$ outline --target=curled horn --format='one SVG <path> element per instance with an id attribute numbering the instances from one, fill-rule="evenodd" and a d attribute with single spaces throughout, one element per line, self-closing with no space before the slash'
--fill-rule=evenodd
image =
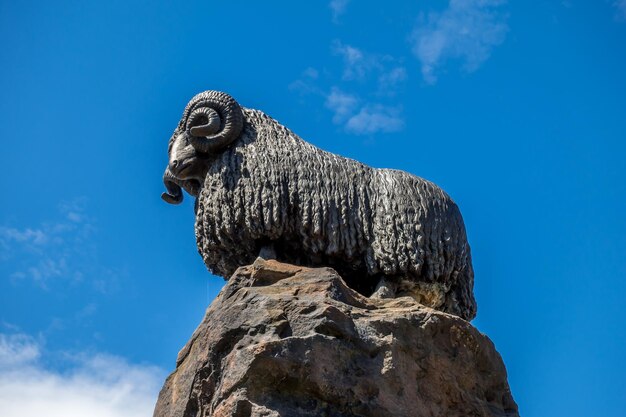
<path id="1" fill-rule="evenodd" d="M 210 153 L 224 147 L 236 139 L 241 133 L 243 126 L 243 113 L 239 105 L 230 95 L 215 91 L 207 91 L 198 95 L 192 99 L 192 105 L 189 110 L 186 127 L 190 143 L 200 153 Z"/>
<path id="2" fill-rule="evenodd" d="M 180 184 L 180 180 L 174 177 L 168 168 L 165 172 L 163 177 L 163 181 L 166 188 L 167 192 L 162 193 L 161 198 L 168 203 L 173 204 L 180 204 L 183 200 L 183 196 L 182 189 Z"/>

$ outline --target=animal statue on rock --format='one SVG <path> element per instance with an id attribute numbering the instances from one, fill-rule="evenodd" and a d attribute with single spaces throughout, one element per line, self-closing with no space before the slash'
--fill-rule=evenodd
<path id="1" fill-rule="evenodd" d="M 169 142 L 169 163 L 163 178 L 167 192 L 161 196 L 167 203 L 178 204 L 183 200 L 183 189 L 196 199 L 195 231 L 198 249 L 210 272 L 228 278 L 238 267 L 252 263 L 258 256 L 310 267 L 331 266 L 340 273 L 350 287 L 366 296 L 379 297 L 411 296 L 427 306 L 471 320 L 476 314 L 471 256 L 463 221 L 457 206 L 447 194 L 433 183 L 399 170 L 373 168 L 356 161 L 326 152 L 306 142 L 263 112 L 242 107 L 228 94 L 208 90 L 193 97 L 187 106 Z"/>

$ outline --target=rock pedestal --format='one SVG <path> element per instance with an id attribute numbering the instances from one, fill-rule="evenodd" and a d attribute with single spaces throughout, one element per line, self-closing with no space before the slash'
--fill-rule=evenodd
<path id="1" fill-rule="evenodd" d="M 467 322 L 457 317 L 428 308 L 408 298 L 378 300 L 366 298 L 347 287 L 335 270 L 326 268 L 312 269 L 258 259 L 253 265 L 238 269 L 207 311 L 204 319 L 178 357 L 175 371 L 167 378 L 156 405 L 154 417 L 341 416 L 399 417 L 404 416 L 519 416 L 507 382 L 505 366 L 491 341 Z"/>

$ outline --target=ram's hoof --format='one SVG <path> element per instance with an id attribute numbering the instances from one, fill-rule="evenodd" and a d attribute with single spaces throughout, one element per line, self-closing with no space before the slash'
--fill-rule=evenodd
<path id="1" fill-rule="evenodd" d="M 396 293 L 396 289 L 397 285 L 383 277 L 381 278 L 376 287 L 376 288 L 370 298 L 379 299 L 394 298 Z"/>

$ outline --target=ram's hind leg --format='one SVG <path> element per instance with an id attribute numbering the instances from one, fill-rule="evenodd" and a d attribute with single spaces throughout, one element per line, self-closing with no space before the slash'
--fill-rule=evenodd
<path id="1" fill-rule="evenodd" d="M 379 281 L 374 291 L 370 297 L 376 299 L 395 298 L 397 288 L 397 284 L 386 277 L 382 276 Z"/>

